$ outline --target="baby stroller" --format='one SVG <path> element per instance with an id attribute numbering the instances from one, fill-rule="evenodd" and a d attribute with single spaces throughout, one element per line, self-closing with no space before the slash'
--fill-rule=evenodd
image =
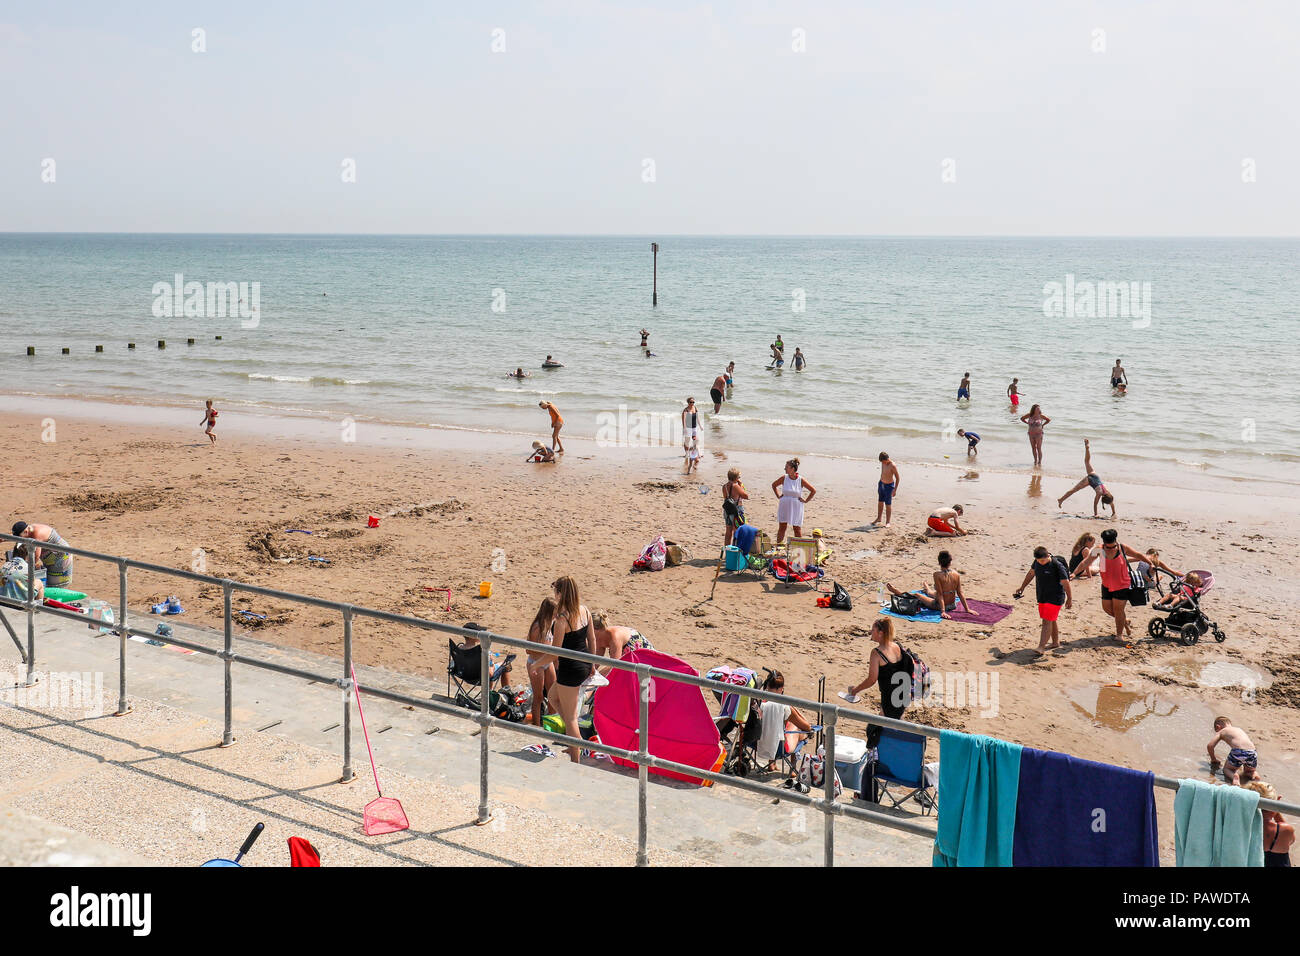
<path id="1" fill-rule="evenodd" d="M 1194 572 L 1201 581 L 1199 587 L 1194 587 L 1171 575 L 1170 594 L 1179 595 L 1179 600 L 1168 606 L 1152 605 L 1153 611 L 1166 616 L 1152 618 L 1148 624 L 1148 634 L 1153 640 L 1175 635 L 1183 646 L 1195 645 L 1208 631 L 1212 633 L 1216 641 L 1222 643 L 1227 635 L 1205 613 L 1201 606 L 1201 597 L 1212 588 L 1214 581 L 1212 572 L 1199 570 Z M 1157 581 L 1159 573 L 1167 573 L 1156 569 Z"/>
<path id="2" fill-rule="evenodd" d="M 713 690 L 723 707 L 723 715 L 715 719 L 725 754 L 722 772 L 742 777 L 763 772 L 765 766 L 760 762 L 757 752 L 762 732 L 762 702 L 738 695 L 735 691 Z M 793 772 L 795 762 L 811 734 L 805 734 L 791 751 L 783 738 L 775 756 L 780 772 L 788 776 Z M 754 682 L 744 686 L 766 688 L 774 671 L 764 667 L 765 676 L 760 684 L 752 671 L 746 668 L 728 668 L 724 666 L 710 671 L 705 675 L 708 679 L 719 680 L 721 674 L 730 673 L 733 679 L 723 681 L 732 684 L 736 675 L 753 675 Z M 731 709 L 729 698 L 738 698 L 744 702 Z M 813 733 L 821 730 L 821 726 L 814 726 Z"/>

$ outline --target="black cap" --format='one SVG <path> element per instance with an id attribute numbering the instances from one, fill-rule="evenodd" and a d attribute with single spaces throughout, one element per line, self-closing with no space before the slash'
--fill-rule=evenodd
<path id="1" fill-rule="evenodd" d="M 21 536 L 28 526 L 28 523 L 24 521 L 18 521 L 13 524 L 11 534 L 15 536 Z"/>

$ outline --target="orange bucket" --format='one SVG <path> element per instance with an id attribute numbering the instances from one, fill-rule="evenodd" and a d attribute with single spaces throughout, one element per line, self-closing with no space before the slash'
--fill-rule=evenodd
<path id="1" fill-rule="evenodd" d="M 488 581 L 484 581 L 480 583 L 479 590 L 479 596 L 482 598 L 490 598 L 492 593 L 492 583 Z"/>

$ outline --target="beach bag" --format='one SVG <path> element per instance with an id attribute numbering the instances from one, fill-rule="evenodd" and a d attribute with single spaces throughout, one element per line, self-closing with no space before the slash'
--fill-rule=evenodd
<path id="1" fill-rule="evenodd" d="M 514 691 L 509 688 L 503 688 L 501 692 L 491 691 L 489 699 L 489 713 L 494 717 L 512 722 L 523 723 L 528 715 L 528 710 L 525 700 L 525 695 L 521 692 Z"/>
<path id="2" fill-rule="evenodd" d="M 1132 606 L 1147 606 L 1149 598 L 1146 584 L 1141 573 L 1130 563 L 1121 543 L 1120 552 L 1124 559 L 1130 580 L 1128 603 Z"/>
<path id="3" fill-rule="evenodd" d="M 665 555 L 665 562 L 666 566 L 677 566 L 690 557 L 688 550 L 683 546 L 671 541 L 665 541 L 666 554 Z"/>
<path id="4" fill-rule="evenodd" d="M 878 761 L 874 752 L 869 757 L 862 772 L 857 797 L 865 802 L 880 803 L 880 783 L 876 776 Z"/>
<path id="5" fill-rule="evenodd" d="M 824 789 L 826 764 L 824 746 L 818 748 L 816 754 L 801 752 L 796 759 L 795 772 L 800 791 L 806 793 L 814 791 L 820 792 Z M 835 798 L 842 794 L 842 784 L 837 772 L 832 770 L 834 776 L 833 791 Z"/>
<path id="6" fill-rule="evenodd" d="M 829 608 L 847 611 L 852 611 L 852 603 L 850 595 L 848 591 L 836 582 L 833 582 L 833 592 L 830 598 Z"/>
<path id="7" fill-rule="evenodd" d="M 913 594 L 906 594 L 902 595 L 891 595 L 890 608 L 892 613 L 904 616 L 915 616 L 919 611 L 920 607 L 918 597 Z"/>
<path id="8" fill-rule="evenodd" d="M 659 536 L 641 552 L 640 556 L 633 563 L 634 570 L 660 571 L 666 566 L 667 558 L 667 546 L 663 537 Z"/>

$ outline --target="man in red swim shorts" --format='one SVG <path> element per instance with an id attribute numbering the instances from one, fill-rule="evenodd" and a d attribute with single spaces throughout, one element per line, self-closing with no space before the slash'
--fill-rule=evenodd
<path id="1" fill-rule="evenodd" d="M 935 510 L 927 520 L 927 526 L 926 535 L 944 537 L 963 536 L 968 533 L 960 527 L 957 518 L 964 513 L 963 506 L 956 504 L 949 508 L 940 508 Z"/>
<path id="2" fill-rule="evenodd" d="M 1069 569 L 1062 558 L 1052 556 L 1044 546 L 1038 546 L 1034 552 L 1034 560 L 1020 587 L 1013 595 L 1018 600 L 1031 579 L 1035 579 L 1036 593 L 1041 623 L 1040 642 L 1036 652 L 1041 656 L 1046 649 L 1055 649 L 1060 647 L 1058 620 L 1061 610 L 1072 606 L 1072 593 L 1069 581 Z"/>

